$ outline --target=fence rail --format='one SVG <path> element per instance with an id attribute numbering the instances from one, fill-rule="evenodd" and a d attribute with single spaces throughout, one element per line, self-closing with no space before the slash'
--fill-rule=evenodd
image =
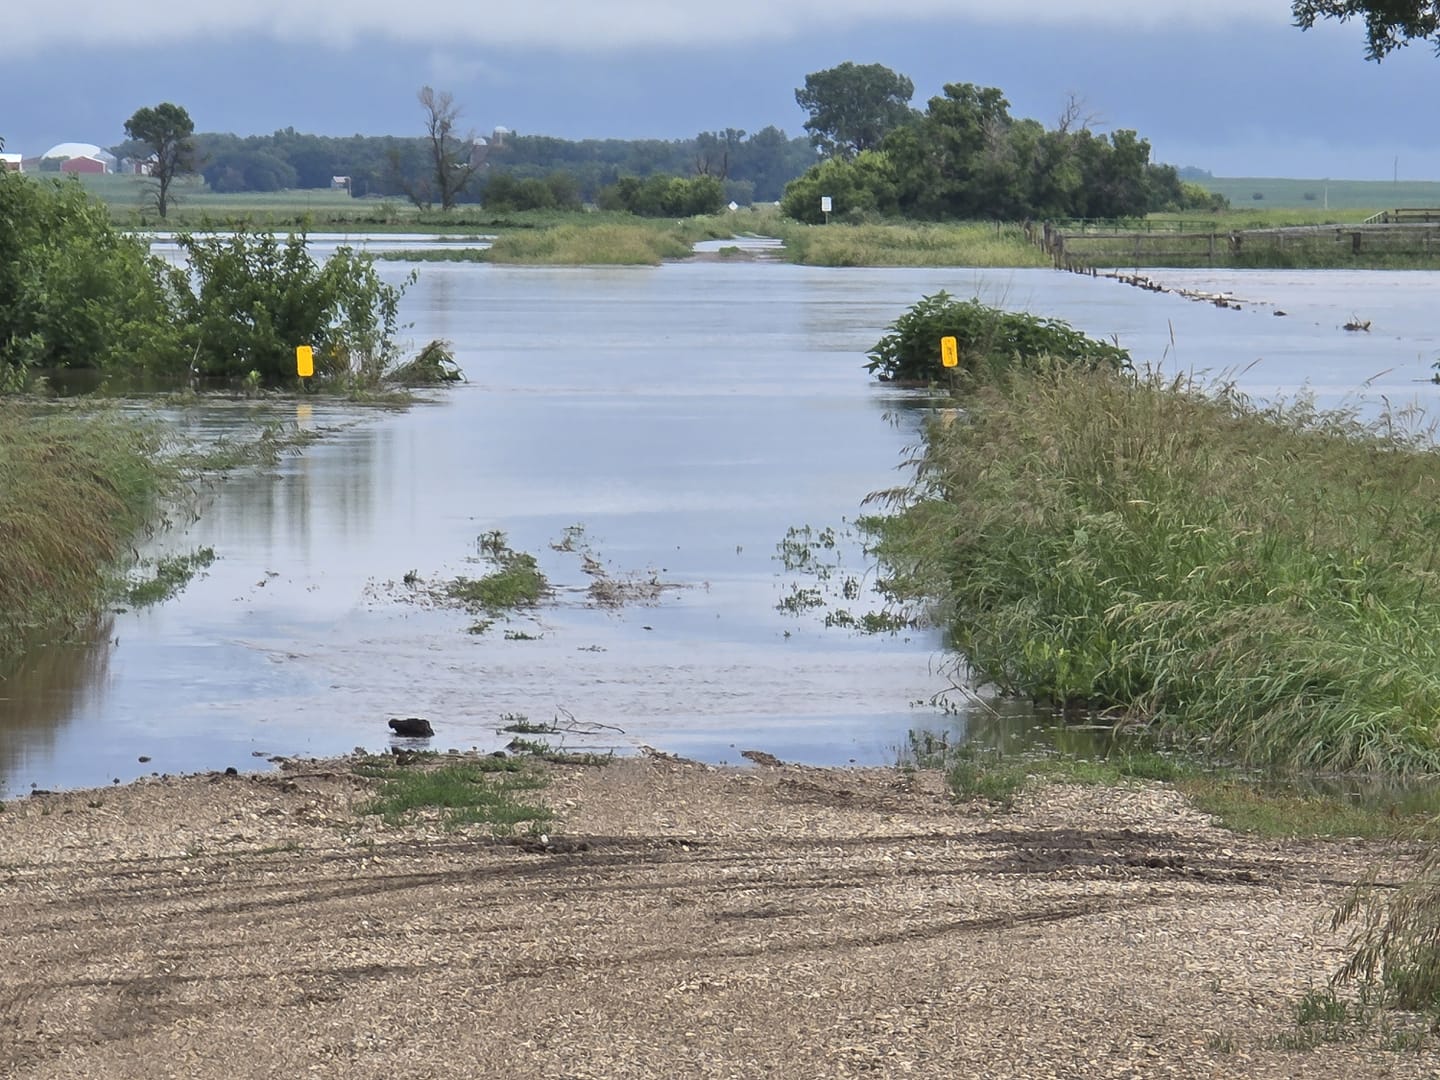
<path id="1" fill-rule="evenodd" d="M 1282 264 L 1343 265 L 1368 258 L 1429 262 L 1440 258 L 1440 209 L 1406 208 L 1386 211 L 1361 224 L 1300 225 L 1218 231 L 1212 221 L 1204 231 L 1179 228 L 1130 228 L 1128 222 L 1067 222 L 1026 226 L 1026 236 L 1050 256 L 1056 268 L 1091 273 L 1098 267 L 1177 265 L 1255 265 Z M 1184 226 L 1184 222 L 1157 222 L 1157 226 Z"/>

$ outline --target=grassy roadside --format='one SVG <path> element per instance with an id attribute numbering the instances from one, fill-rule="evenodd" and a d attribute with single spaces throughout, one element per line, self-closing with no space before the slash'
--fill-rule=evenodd
<path id="1" fill-rule="evenodd" d="M 1440 555 L 1434 508 L 1440 495 L 1440 457 L 1402 415 L 1368 426 L 1352 415 L 1316 411 L 1306 400 L 1261 408 L 1223 386 L 1207 391 L 1184 382 L 1055 368 L 977 389 L 967 401 L 967 420 L 930 426 L 918 483 L 895 514 L 870 520 L 889 593 L 897 602 L 933 604 L 977 683 L 1062 705 L 1102 709 L 1222 756 L 1271 769 L 1416 776 L 1440 771 Z"/>
<path id="2" fill-rule="evenodd" d="M 88 622 L 112 583 L 111 571 L 129 548 L 132 537 L 150 520 L 162 498 L 179 486 L 178 470 L 165 462 L 163 431 L 157 426 L 106 412 L 39 411 L 0 401 L 0 664 L 14 658 L 28 641 L 45 632 Z"/>
<path id="3" fill-rule="evenodd" d="M 1243 834 L 1274 838 L 1354 838 L 1434 841 L 1440 838 L 1440 784 L 1403 787 L 1383 784 L 1367 785 L 1335 777 L 1331 782 L 1275 781 L 1240 768 L 1219 765 L 1196 757 L 1134 748 L 1118 749 L 1102 759 L 1054 753 L 1003 754 L 995 750 L 965 746 L 940 749 L 920 746 L 912 756 L 913 763 L 943 770 L 951 794 L 957 801 L 985 803 L 998 810 L 1009 809 L 1022 793 L 1045 784 L 1075 784 L 1108 787 L 1157 782 L 1173 787 L 1201 812 L 1211 815 L 1221 827 Z"/>

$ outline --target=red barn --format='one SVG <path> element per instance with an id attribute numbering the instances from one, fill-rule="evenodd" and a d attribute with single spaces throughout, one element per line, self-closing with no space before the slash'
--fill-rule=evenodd
<path id="1" fill-rule="evenodd" d="M 90 174 L 102 174 L 108 171 L 107 164 L 102 160 L 94 157 L 84 156 L 79 156 L 66 159 L 59 168 L 62 173 L 71 174 L 79 173 Z"/>

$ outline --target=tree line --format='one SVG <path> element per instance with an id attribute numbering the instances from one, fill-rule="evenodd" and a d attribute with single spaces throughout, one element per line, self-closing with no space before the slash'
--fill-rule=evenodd
<path id="1" fill-rule="evenodd" d="M 779 200 L 786 184 L 815 163 L 810 141 L 771 126 L 754 133 L 732 128 L 684 139 L 568 139 L 508 132 L 491 133 L 473 152 L 469 140 L 457 133 L 450 138 L 465 144 L 464 164 L 475 163 L 479 174 L 454 195 L 454 202 L 484 202 L 488 186 L 496 184 L 510 199 L 516 181 L 545 180 L 563 173 L 558 202 L 548 202 L 533 185 L 526 190 L 541 208 L 552 205 L 597 201 L 602 190 L 627 177 L 644 179 L 656 175 L 715 178 L 723 186 L 725 198 L 742 204 Z M 431 136 L 328 136 L 302 133 L 289 126 L 270 135 L 241 136 L 223 133 L 195 133 L 191 140 L 198 171 L 212 190 L 219 192 L 260 192 L 331 187 L 333 177 L 347 177 L 352 195 L 412 199 L 433 174 Z M 119 156 L 143 161 L 151 153 L 143 143 L 133 139 L 112 149 Z"/>
<path id="2" fill-rule="evenodd" d="M 1131 217 L 1165 209 L 1216 210 L 1224 203 L 1198 186 L 1183 182 L 1174 166 L 1152 163 L 1150 143 L 1133 130 L 1121 129 L 1105 135 L 1093 131 L 1080 103 L 1072 98 L 1052 129 L 1033 119 L 1015 119 L 1001 89 L 966 83 L 950 83 L 920 111 L 909 107 L 912 81 L 881 66 L 847 64 L 810 75 L 795 97 L 812 115 L 805 127 L 825 159 L 787 187 L 781 206 L 786 215 L 815 224 L 827 218 L 821 198 L 829 197 L 829 214 L 845 216 L 896 216 L 919 220 Z"/>

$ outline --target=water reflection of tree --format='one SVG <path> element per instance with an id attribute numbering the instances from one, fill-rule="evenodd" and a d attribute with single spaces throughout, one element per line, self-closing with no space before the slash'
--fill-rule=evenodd
<path id="1" fill-rule="evenodd" d="M 12 784 L 19 769 L 32 757 L 52 752 L 56 739 L 65 726 L 88 706 L 95 692 L 108 679 L 114 618 L 108 615 L 90 632 L 70 641 L 38 646 L 27 651 L 16 668 L 0 678 L 0 789 Z"/>
<path id="2" fill-rule="evenodd" d="M 389 453 L 390 434 L 378 431 L 375 425 L 361 425 L 339 432 L 295 457 L 287 457 L 276 469 L 231 477 L 204 515 L 203 535 L 218 547 L 242 551 L 261 559 L 280 557 L 307 562 L 326 559 L 334 553 L 324 545 L 361 538 L 374 528 L 376 493 L 384 478 L 384 455 Z"/>

